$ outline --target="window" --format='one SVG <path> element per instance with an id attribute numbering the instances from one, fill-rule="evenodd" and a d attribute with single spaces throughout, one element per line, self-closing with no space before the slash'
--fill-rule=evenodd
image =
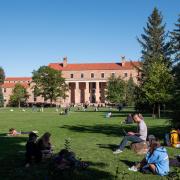
<path id="1" fill-rule="evenodd" d="M 128 77 L 128 73 L 124 73 L 124 77 Z"/>
<path id="2" fill-rule="evenodd" d="M 115 77 L 115 73 L 113 73 L 115 72 L 111 73 L 112 77 Z"/>
<path id="3" fill-rule="evenodd" d="M 70 77 L 73 78 L 75 76 L 72 74 L 70 74 Z"/>
<path id="4" fill-rule="evenodd" d="M 91 73 L 91 78 L 94 78 L 94 73 Z"/>
<path id="5" fill-rule="evenodd" d="M 6 93 L 6 88 L 4 88 L 4 93 Z"/>
<path id="6" fill-rule="evenodd" d="M 82 72 L 81 74 L 81 78 L 84 78 L 84 74 Z"/>
<path id="7" fill-rule="evenodd" d="M 101 78 L 104 78 L 104 73 L 101 73 Z"/>

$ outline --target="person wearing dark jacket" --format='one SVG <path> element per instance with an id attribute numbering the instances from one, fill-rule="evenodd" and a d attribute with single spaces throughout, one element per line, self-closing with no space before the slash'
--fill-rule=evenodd
<path id="1" fill-rule="evenodd" d="M 53 152 L 50 140 L 51 134 L 48 132 L 44 133 L 44 135 L 38 140 L 37 144 L 38 148 L 40 151 L 43 157 L 48 157 L 52 155 L 52 150 Z"/>
<path id="2" fill-rule="evenodd" d="M 26 148 L 25 159 L 26 157 L 25 166 L 28 167 L 29 167 L 32 162 L 33 158 L 34 158 L 36 162 L 40 162 L 42 158 L 41 154 L 38 148 L 36 143 L 38 135 L 32 132 L 29 134 L 29 138 L 26 144 Z"/>

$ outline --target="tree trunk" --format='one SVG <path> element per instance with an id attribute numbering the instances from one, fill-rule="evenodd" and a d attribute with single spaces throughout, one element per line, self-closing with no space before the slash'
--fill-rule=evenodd
<path id="1" fill-rule="evenodd" d="M 158 104 L 158 118 L 162 117 L 161 116 L 161 112 L 159 111 L 161 111 L 160 107 L 161 109 L 160 104 Z"/>
<path id="2" fill-rule="evenodd" d="M 50 99 L 50 107 L 52 107 L 52 101 L 54 100 Z"/>
<path id="3" fill-rule="evenodd" d="M 18 106 L 20 109 L 21 105 L 20 101 L 18 101 L 18 102 Z"/>
<path id="4" fill-rule="evenodd" d="M 155 104 L 153 104 L 153 110 L 152 117 L 155 118 Z"/>

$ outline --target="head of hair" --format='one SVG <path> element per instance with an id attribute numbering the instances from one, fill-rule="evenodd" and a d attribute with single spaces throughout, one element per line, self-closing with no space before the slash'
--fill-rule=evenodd
<path id="1" fill-rule="evenodd" d="M 16 129 L 14 128 L 10 128 L 9 131 L 10 132 L 14 131 Z"/>
<path id="2" fill-rule="evenodd" d="M 35 133 L 31 132 L 29 135 L 29 140 L 33 140 L 33 139 L 38 137 L 39 136 Z"/>
<path id="3" fill-rule="evenodd" d="M 141 113 L 137 112 L 134 112 L 131 116 L 132 116 L 132 118 L 137 115 L 140 119 L 144 119 L 144 118 Z"/>
<path id="4" fill-rule="evenodd" d="M 61 157 L 62 157 L 66 156 L 69 152 L 67 149 L 63 149 L 57 154 Z"/>
<path id="5" fill-rule="evenodd" d="M 51 135 L 49 132 L 46 132 L 46 134 L 45 132 L 41 138 L 42 139 L 46 141 L 48 141 Z"/>
<path id="6" fill-rule="evenodd" d="M 154 148 L 152 149 L 155 149 L 161 146 L 160 142 L 158 138 L 154 138 L 156 139 L 151 140 L 150 146 Z"/>

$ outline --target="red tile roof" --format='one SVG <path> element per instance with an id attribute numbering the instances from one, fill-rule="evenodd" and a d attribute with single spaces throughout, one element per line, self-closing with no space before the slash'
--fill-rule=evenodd
<path id="1" fill-rule="evenodd" d="M 6 76 L 5 81 L 30 81 L 33 79 L 30 77 L 7 77 Z"/>
<path id="2" fill-rule="evenodd" d="M 122 67 L 122 63 L 95 63 L 79 64 L 68 64 L 64 67 L 63 68 L 63 63 L 50 63 L 49 66 L 50 67 L 57 70 L 68 71 L 73 71 L 90 70 L 128 70 L 133 69 L 133 68 L 141 65 L 141 62 L 135 61 L 127 61 L 129 62 L 125 62 L 125 63 Z"/>
<path id="3" fill-rule="evenodd" d="M 5 83 L 0 86 L 3 88 L 14 88 L 17 83 Z M 30 87 L 29 86 L 29 84 L 27 83 L 19 83 L 26 88 Z"/>

